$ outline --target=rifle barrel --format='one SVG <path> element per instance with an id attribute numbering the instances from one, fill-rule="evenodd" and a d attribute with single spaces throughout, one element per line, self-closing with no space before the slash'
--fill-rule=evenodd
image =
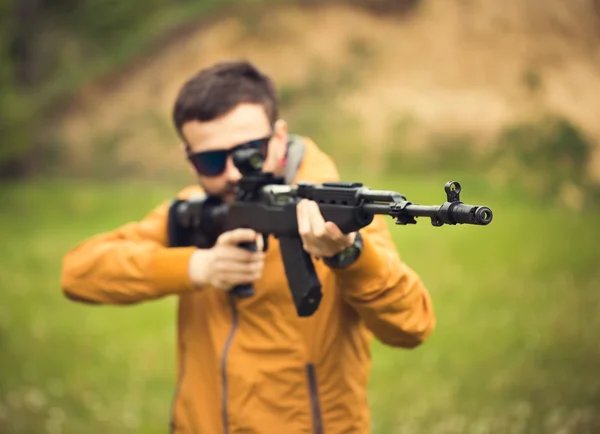
<path id="1" fill-rule="evenodd" d="M 383 214 L 395 217 L 401 216 L 424 217 L 434 218 L 448 224 L 463 224 L 486 225 L 490 223 L 492 219 L 492 212 L 488 207 L 471 205 L 460 203 L 455 204 L 447 202 L 441 205 L 428 205 L 406 204 L 404 207 L 398 208 L 396 203 L 380 204 L 364 204 L 363 209 L 366 213 L 375 214 Z"/>

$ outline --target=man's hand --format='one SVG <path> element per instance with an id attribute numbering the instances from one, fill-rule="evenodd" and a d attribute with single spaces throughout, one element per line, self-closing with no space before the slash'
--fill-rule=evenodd
<path id="1" fill-rule="evenodd" d="M 210 286 L 219 290 L 227 291 L 239 284 L 252 283 L 261 277 L 264 264 L 264 256 L 262 238 L 254 231 L 250 229 L 237 229 L 221 234 L 212 248 L 208 249 L 199 249 L 194 252 L 190 260 L 189 267 L 190 278 L 196 287 Z M 258 252 L 251 252 L 237 246 L 243 242 L 258 242 Z"/>
<path id="2" fill-rule="evenodd" d="M 303 242 L 303 249 L 315 257 L 331 257 L 341 252 L 352 244 L 356 236 L 355 232 L 348 234 L 344 234 L 335 223 L 325 221 L 316 202 L 305 199 L 302 199 L 297 206 L 297 210 L 298 230 Z"/>

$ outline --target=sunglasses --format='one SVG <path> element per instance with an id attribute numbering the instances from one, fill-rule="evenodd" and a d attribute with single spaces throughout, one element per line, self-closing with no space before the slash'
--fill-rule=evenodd
<path id="1" fill-rule="evenodd" d="M 270 136 L 246 142 L 238 145 L 230 149 L 220 150 L 214 150 L 195 153 L 189 153 L 189 147 L 187 157 L 199 174 L 208 177 L 220 176 L 225 170 L 229 156 L 234 152 L 240 149 L 258 149 L 266 158 L 268 145 L 273 135 Z"/>

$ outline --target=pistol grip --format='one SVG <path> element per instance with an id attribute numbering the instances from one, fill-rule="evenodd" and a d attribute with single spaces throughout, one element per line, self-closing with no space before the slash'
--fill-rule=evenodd
<path id="1" fill-rule="evenodd" d="M 231 293 L 239 298 L 246 298 L 254 295 L 255 292 L 252 283 L 243 284 L 237 285 L 230 290 Z M 254 242 L 247 242 L 243 243 L 239 243 L 239 247 L 246 249 L 253 252 L 257 252 L 257 244 Z"/>

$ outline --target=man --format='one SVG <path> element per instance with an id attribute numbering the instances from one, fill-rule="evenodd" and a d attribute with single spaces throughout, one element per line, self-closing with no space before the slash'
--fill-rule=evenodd
<path id="1" fill-rule="evenodd" d="M 418 275 L 400 260 L 381 215 L 358 233 L 344 234 L 331 222 L 325 222 L 315 202 L 303 201 L 297 205 L 298 227 L 306 251 L 314 257 L 315 267 L 324 290 L 320 308 L 310 317 L 298 317 L 291 299 L 276 239 L 270 239 L 267 251 L 250 252 L 237 247 L 240 242 L 259 241 L 261 236 L 246 228 L 221 234 L 213 248 L 168 247 L 167 226 L 168 201 L 141 220 L 84 241 L 65 256 L 62 274 L 62 288 L 69 299 L 94 303 L 129 304 L 175 295 L 179 297 L 178 324 L 178 380 L 173 406 L 172 433 L 367 433 L 371 431 L 366 389 L 370 365 L 369 343 L 372 335 L 392 347 L 415 348 L 429 336 L 436 324 L 430 298 Z M 290 184 L 300 181 L 325 182 L 339 179 L 333 161 L 309 139 L 288 134 L 286 124 L 278 115 L 276 92 L 271 80 L 247 62 L 223 62 L 201 71 L 183 86 L 174 105 L 174 122 L 200 185 L 187 188 L 178 193 L 180 198 L 203 192 L 231 201 L 240 175 L 231 160 L 230 151 L 241 144 L 262 149 L 266 158 L 264 169 L 285 177 Z M 228 291 L 236 284 L 254 282 L 255 294 L 248 298 L 236 298 Z"/>

